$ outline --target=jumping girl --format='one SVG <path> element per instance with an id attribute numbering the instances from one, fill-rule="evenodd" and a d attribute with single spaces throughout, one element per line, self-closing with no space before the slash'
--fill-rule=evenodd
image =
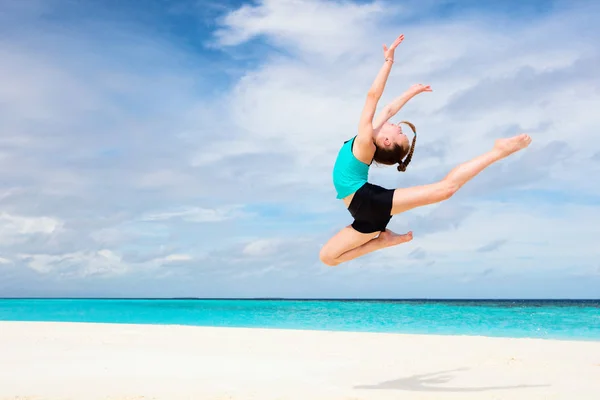
<path id="1" fill-rule="evenodd" d="M 340 150 L 333 169 L 333 182 L 337 192 L 337 198 L 343 201 L 354 220 L 352 224 L 344 228 L 331 238 L 320 251 L 320 260 L 327 265 L 334 266 L 383 248 L 392 246 L 412 240 L 412 231 L 405 234 L 396 234 L 386 228 L 392 216 L 415 208 L 440 202 L 448 199 L 468 181 L 492 164 L 528 146 L 532 139 L 524 133 L 510 138 L 496 140 L 492 150 L 456 167 L 441 181 L 427 185 L 397 189 L 387 189 L 368 182 L 368 173 L 372 161 L 386 165 L 398 165 L 398 171 L 405 171 L 413 155 L 416 139 L 416 128 L 411 122 L 402 121 L 412 129 L 414 135 L 411 147 L 399 124 L 388 122 L 411 98 L 420 93 L 432 91 L 429 86 L 413 85 L 409 90 L 389 104 L 375 117 L 377 103 L 381 97 L 394 60 L 395 49 L 404 39 L 404 35 L 400 35 L 389 48 L 383 44 L 385 61 L 368 93 L 359 123 L 357 135 L 344 143 Z"/>

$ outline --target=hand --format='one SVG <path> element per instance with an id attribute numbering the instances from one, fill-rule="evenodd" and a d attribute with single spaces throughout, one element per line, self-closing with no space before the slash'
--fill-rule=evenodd
<path id="1" fill-rule="evenodd" d="M 392 44 L 389 49 L 384 43 L 383 46 L 384 56 L 387 60 L 388 58 L 393 61 L 394 57 L 394 53 L 396 48 L 404 39 L 404 35 L 402 33 Z"/>
<path id="2" fill-rule="evenodd" d="M 432 90 L 430 86 L 430 85 L 414 84 L 409 89 L 410 92 L 414 95 L 424 92 L 431 92 Z"/>

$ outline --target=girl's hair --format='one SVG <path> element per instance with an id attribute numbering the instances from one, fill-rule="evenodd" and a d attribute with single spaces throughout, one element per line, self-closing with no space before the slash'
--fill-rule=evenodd
<path id="1" fill-rule="evenodd" d="M 414 134 L 414 135 L 410 149 L 404 147 L 396 144 L 390 149 L 384 149 L 377 146 L 374 156 L 374 160 L 378 163 L 388 165 L 393 165 L 398 163 L 398 171 L 404 172 L 411 160 L 413 155 L 416 141 L 416 129 L 414 125 L 407 121 L 402 121 L 399 123 L 405 123 L 410 127 Z M 402 160 L 407 153 L 406 160 Z"/>

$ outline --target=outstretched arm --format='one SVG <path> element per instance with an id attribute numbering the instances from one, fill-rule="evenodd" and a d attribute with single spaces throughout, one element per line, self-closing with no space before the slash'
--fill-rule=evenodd
<path id="1" fill-rule="evenodd" d="M 371 140 L 373 131 L 373 120 L 377 106 L 377 104 L 381 97 L 385 87 L 386 82 L 392 67 L 393 59 L 387 58 L 380 70 L 367 94 L 366 102 L 363 108 L 359 124 L 358 137 L 362 139 Z"/>
<path id="2" fill-rule="evenodd" d="M 374 152 L 373 135 L 373 120 L 378 102 L 382 95 L 394 60 L 394 53 L 396 48 L 404 39 L 404 35 L 400 35 L 388 49 L 386 45 L 383 45 L 385 59 L 384 63 L 369 90 L 367 96 L 365 104 L 363 108 L 359 123 L 358 134 L 355 142 L 358 146 L 361 153 L 365 155 L 364 159 L 371 159 Z"/>
<path id="3" fill-rule="evenodd" d="M 376 130 L 380 128 L 386 122 L 391 118 L 398 113 L 398 112 L 407 102 L 418 94 L 425 92 L 432 92 L 430 85 L 425 86 L 421 84 L 416 84 L 411 86 L 408 90 L 401 95 L 385 106 L 375 119 L 373 123 L 373 129 Z"/>

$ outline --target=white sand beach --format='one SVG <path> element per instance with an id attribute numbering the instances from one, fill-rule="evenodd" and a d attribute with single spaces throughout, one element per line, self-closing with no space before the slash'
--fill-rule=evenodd
<path id="1" fill-rule="evenodd" d="M 166 399 L 230 400 L 245 399 L 267 400 L 274 399 L 332 400 L 425 399 L 566 399 L 571 400 L 600 399 L 600 341 L 588 342 L 475 337 L 222 328 L 170 326 L 19 322 L 0 322 L 0 399 L 23 400 Z"/>

